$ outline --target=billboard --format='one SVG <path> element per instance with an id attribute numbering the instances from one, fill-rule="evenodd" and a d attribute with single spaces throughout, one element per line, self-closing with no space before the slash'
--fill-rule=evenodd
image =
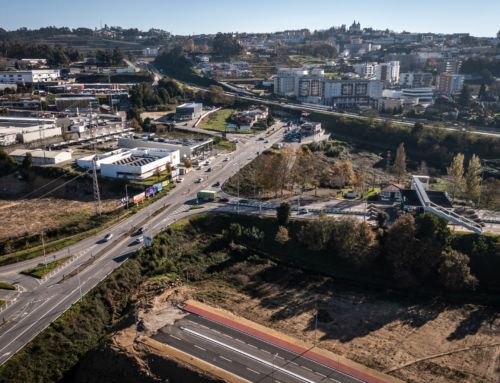
<path id="1" fill-rule="evenodd" d="M 164 188 L 168 187 L 169 183 L 171 182 L 167 180 L 163 181 L 162 184 L 163 188 Z"/>
<path id="2" fill-rule="evenodd" d="M 159 183 L 157 183 L 153 185 L 156 191 L 156 192 L 160 192 L 163 188 L 163 183 L 161 182 Z"/>
<path id="3" fill-rule="evenodd" d="M 156 190 L 154 186 L 152 186 L 147 188 L 146 187 L 145 193 L 145 197 L 148 198 L 152 196 L 156 193 Z"/>
<path id="4" fill-rule="evenodd" d="M 138 204 L 139 203 L 145 199 L 145 194 L 144 192 L 139 194 L 138 194 L 134 196 L 133 196 L 132 200 L 134 204 Z"/>

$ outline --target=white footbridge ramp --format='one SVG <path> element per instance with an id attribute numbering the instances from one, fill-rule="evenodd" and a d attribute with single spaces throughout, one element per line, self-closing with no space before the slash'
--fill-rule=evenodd
<path id="1" fill-rule="evenodd" d="M 443 207 L 431 201 L 428 195 L 421 176 L 416 175 L 412 177 L 411 187 L 415 190 L 419 200 L 425 212 L 429 212 L 446 220 L 447 221 L 460 226 L 477 234 L 482 234 L 483 229 L 481 224 L 476 222 L 453 211 L 453 209 Z"/>

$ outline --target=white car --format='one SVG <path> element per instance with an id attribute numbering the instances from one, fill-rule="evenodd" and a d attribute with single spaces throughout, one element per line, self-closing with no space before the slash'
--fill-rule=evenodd
<path id="1" fill-rule="evenodd" d="M 177 184 L 178 183 L 182 183 L 184 179 L 179 177 L 179 178 L 176 179 Z"/>
<path id="2" fill-rule="evenodd" d="M 202 179 L 204 178 L 200 177 L 198 178 L 193 182 L 198 183 L 200 183 L 204 180 Z"/>
<path id="3" fill-rule="evenodd" d="M 224 160 L 224 162 L 228 162 L 230 159 L 230 157 L 225 157 Z"/>
<path id="4" fill-rule="evenodd" d="M 106 242 L 107 242 L 112 239 L 113 235 L 112 233 L 109 233 L 105 235 L 104 240 Z"/>

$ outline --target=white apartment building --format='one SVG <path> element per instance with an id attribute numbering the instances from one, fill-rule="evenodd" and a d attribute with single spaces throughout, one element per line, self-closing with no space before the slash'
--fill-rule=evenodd
<path id="1" fill-rule="evenodd" d="M 376 72 L 376 68 L 378 64 L 375 62 L 364 62 L 366 63 L 362 63 L 354 64 L 354 69 L 355 73 L 366 79 L 371 79 L 375 78 Z"/>
<path id="2" fill-rule="evenodd" d="M 60 71 L 52 69 L 34 69 L 36 70 L 16 71 L 0 71 L 0 83 L 9 84 L 28 84 L 50 82 L 57 82 L 60 78 Z"/>
<path id="3" fill-rule="evenodd" d="M 389 61 L 391 62 L 381 63 L 377 64 L 375 71 L 375 76 L 376 80 L 379 80 L 391 84 L 395 84 L 399 83 L 400 71 L 400 61 Z"/>
<path id="4" fill-rule="evenodd" d="M 376 80 L 328 80 L 324 82 L 324 104 L 327 105 L 340 108 L 361 107 L 365 107 L 371 105 L 373 101 L 381 97 L 383 89 L 383 82 Z"/>
<path id="5" fill-rule="evenodd" d="M 432 73 L 424 72 L 406 72 L 400 74 L 399 84 L 403 87 L 415 88 L 430 87 L 432 83 L 433 77 Z"/>
<path id="6" fill-rule="evenodd" d="M 446 73 L 443 73 L 438 76 L 437 81 L 436 88 L 440 94 L 445 95 L 451 96 L 461 91 L 464 83 L 464 76 L 462 75 Z"/>
<path id="7" fill-rule="evenodd" d="M 278 72 L 274 79 L 274 93 L 280 96 L 291 97 L 298 96 L 298 86 L 299 78 L 309 74 L 308 70 L 304 68 L 280 68 Z"/>

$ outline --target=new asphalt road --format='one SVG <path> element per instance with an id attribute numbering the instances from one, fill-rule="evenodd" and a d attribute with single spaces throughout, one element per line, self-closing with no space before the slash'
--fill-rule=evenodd
<path id="1" fill-rule="evenodd" d="M 166 196 L 148 206 L 104 232 L 84 240 L 66 249 L 47 256 L 47 262 L 69 255 L 79 255 L 77 259 L 44 281 L 21 275 L 19 272 L 42 262 L 40 258 L 0 268 L 0 279 L 19 285 L 19 292 L 14 293 L 18 296 L 7 308 L 3 307 L 0 312 L 0 365 L 4 363 L 72 305 L 93 288 L 137 250 L 140 245 L 130 233 L 132 228 L 143 226 L 147 236 L 153 236 L 175 221 L 200 210 L 190 210 L 188 202 L 194 200 L 198 191 L 209 187 L 217 181 L 222 182 L 237 172 L 239 168 L 257 156 L 257 153 L 283 138 L 282 129 L 276 129 L 270 136 L 266 133 L 241 139 L 229 161 L 225 161 L 224 156 L 215 157 L 211 164 L 212 172 L 194 171 L 188 174 L 181 183 Z M 102 241 L 106 233 L 112 233 L 113 237 L 109 242 Z M 193 183 L 199 177 L 203 177 L 202 183 Z M 265 136 L 269 143 L 257 139 Z"/>
<path id="2" fill-rule="evenodd" d="M 314 382 L 337 383 L 358 383 L 362 381 L 349 375 L 277 346 L 247 334 L 194 314 L 189 315 L 162 329 L 152 338 L 205 361 L 232 373 L 251 382 L 310 383 Z"/>

